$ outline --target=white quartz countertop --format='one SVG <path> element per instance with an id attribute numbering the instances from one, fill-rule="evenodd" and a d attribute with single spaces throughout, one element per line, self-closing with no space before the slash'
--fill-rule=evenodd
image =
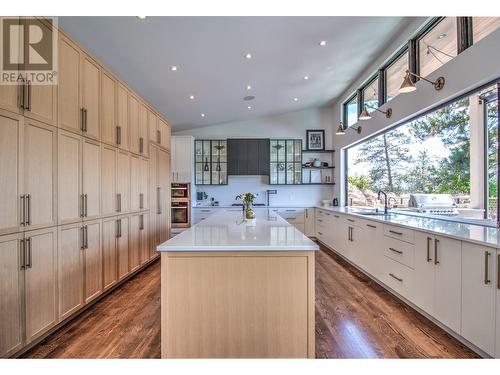
<path id="1" fill-rule="evenodd" d="M 430 232 L 447 237 L 489 246 L 496 248 L 500 248 L 500 230 L 496 228 L 478 225 L 456 222 L 424 217 L 412 216 L 399 213 L 392 213 L 389 215 L 363 215 L 359 213 L 366 210 L 350 207 L 327 207 L 317 206 L 316 208 L 328 211 L 337 212 L 343 214 L 352 215 L 362 219 L 375 221 L 408 228 L 425 232 Z"/>
<path id="2" fill-rule="evenodd" d="M 226 210 L 221 210 L 201 222 L 182 232 L 171 239 L 157 246 L 157 251 L 265 251 L 312 251 L 319 250 L 319 246 L 269 208 L 254 208 L 256 215 L 254 223 L 243 221 L 242 211 Z"/>

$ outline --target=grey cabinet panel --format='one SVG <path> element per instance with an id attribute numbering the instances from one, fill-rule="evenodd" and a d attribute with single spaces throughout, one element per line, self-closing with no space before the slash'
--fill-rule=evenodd
<path id="1" fill-rule="evenodd" d="M 269 175 L 269 139 L 228 139 L 228 175 Z"/>

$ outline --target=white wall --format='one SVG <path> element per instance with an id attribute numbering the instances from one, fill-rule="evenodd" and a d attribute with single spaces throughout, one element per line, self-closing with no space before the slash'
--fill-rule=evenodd
<path id="1" fill-rule="evenodd" d="M 310 109 L 273 116 L 269 116 L 255 119 L 225 123 L 176 132 L 174 130 L 173 135 L 191 135 L 197 138 L 231 138 L 244 137 L 285 138 L 302 138 L 305 146 L 306 129 L 325 129 L 325 136 L 326 148 L 332 148 L 332 129 L 331 107 Z M 271 196 L 271 204 L 278 205 L 300 205 L 309 206 L 318 204 L 322 199 L 333 199 L 333 186 L 304 186 L 281 186 L 267 185 L 268 178 L 263 176 L 229 176 L 228 186 L 197 186 L 197 191 L 205 191 L 209 196 L 213 196 L 223 205 L 234 203 L 234 196 L 244 192 L 251 192 L 260 193 L 257 202 L 264 202 L 266 189 L 276 189 L 279 194 Z"/>
<path id="2" fill-rule="evenodd" d="M 417 91 L 411 93 L 398 95 L 392 100 L 381 107 L 382 111 L 390 107 L 393 111 L 392 117 L 388 120 L 382 113 L 374 112 L 372 119 L 365 121 L 359 121 L 357 125 L 362 125 L 362 133 L 358 135 L 355 131 L 349 131 L 343 136 L 333 135 L 333 145 L 336 150 L 335 159 L 335 180 L 337 184 L 334 189 L 334 196 L 344 199 L 344 163 L 342 150 L 387 128 L 404 122 L 415 116 L 500 77 L 500 28 L 432 73 L 428 78 L 433 80 L 440 76 L 445 77 L 446 81 L 445 87 L 438 92 L 428 83 L 421 81 L 416 83 Z M 342 102 L 361 84 L 361 80 L 367 77 L 372 72 L 379 68 L 383 60 L 373 63 L 373 68 L 367 69 L 365 75 L 353 85 L 332 107 L 332 118 L 336 124 L 341 120 Z M 388 49 L 388 56 L 397 49 L 398 42 L 395 42 L 394 48 Z M 404 35 L 403 40 L 407 39 L 412 35 Z"/>

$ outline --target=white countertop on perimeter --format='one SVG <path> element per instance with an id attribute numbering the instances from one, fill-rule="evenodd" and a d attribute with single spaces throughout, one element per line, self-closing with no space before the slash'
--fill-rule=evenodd
<path id="1" fill-rule="evenodd" d="M 351 215 L 367 220 L 371 220 L 421 231 L 428 232 L 460 240 L 471 242 L 496 248 L 500 248 L 500 230 L 496 228 L 478 225 L 449 221 L 442 219 L 429 218 L 410 215 L 406 215 L 403 213 L 392 213 L 389 215 L 380 215 L 375 216 L 369 215 L 363 215 L 358 212 L 363 211 L 371 211 L 352 207 L 325 207 L 317 206 L 316 208 L 328 211 Z"/>
<path id="2" fill-rule="evenodd" d="M 157 246 L 157 251 L 287 251 L 314 251 L 319 250 L 319 246 L 269 208 L 254 208 L 256 218 L 254 223 L 243 221 L 242 212 L 225 210 L 212 215 L 205 220 L 182 232 L 171 239 Z"/>

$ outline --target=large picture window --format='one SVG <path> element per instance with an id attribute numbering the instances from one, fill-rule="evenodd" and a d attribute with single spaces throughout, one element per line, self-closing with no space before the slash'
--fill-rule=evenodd
<path id="1" fill-rule="evenodd" d="M 497 208 L 498 130 L 498 93 L 495 85 L 465 97 L 405 124 L 392 129 L 352 147 L 347 150 L 347 178 L 348 184 L 347 205 L 379 207 L 384 203 L 377 199 L 377 190 L 384 190 L 391 196 L 390 202 L 396 209 L 408 210 L 410 194 L 447 194 L 451 196 L 457 208 L 459 217 L 492 223 L 496 223 Z"/>

